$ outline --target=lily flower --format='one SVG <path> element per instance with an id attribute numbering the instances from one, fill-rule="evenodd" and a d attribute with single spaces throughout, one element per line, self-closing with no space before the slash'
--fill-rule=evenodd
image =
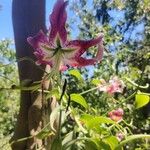
<path id="1" fill-rule="evenodd" d="M 121 108 L 117 108 L 119 109 L 113 110 L 112 111 L 108 113 L 108 116 L 113 120 L 117 122 L 122 120 L 124 113 L 123 109 Z"/>
<path id="2" fill-rule="evenodd" d="M 99 85 L 99 90 L 107 93 L 111 95 L 115 93 L 122 93 L 125 86 L 123 81 L 121 80 L 116 76 L 112 77 L 109 81 L 109 83 L 105 83 L 107 82 L 103 79 L 101 79 L 101 83 Z"/>
<path id="3" fill-rule="evenodd" d="M 37 59 L 36 64 L 40 65 L 42 64 L 49 65 L 55 69 L 60 70 L 64 70 L 68 69 L 69 65 L 71 67 L 83 67 L 89 65 L 93 65 L 97 62 L 101 61 L 103 54 L 103 45 L 102 40 L 103 36 L 101 35 L 98 37 L 94 39 L 85 41 L 83 40 L 71 40 L 71 41 L 67 39 L 67 33 L 65 25 L 66 23 L 67 18 L 66 7 L 68 3 L 68 1 L 61 0 L 57 0 L 56 4 L 55 4 L 51 15 L 50 16 L 50 23 L 51 25 L 47 36 L 41 29 L 34 37 L 28 37 L 27 40 L 30 45 L 34 48 L 34 55 L 35 55 Z M 95 57 L 91 59 L 87 59 L 81 56 L 87 51 L 88 47 L 89 48 L 93 46 L 98 46 L 98 50 L 96 55 Z"/>

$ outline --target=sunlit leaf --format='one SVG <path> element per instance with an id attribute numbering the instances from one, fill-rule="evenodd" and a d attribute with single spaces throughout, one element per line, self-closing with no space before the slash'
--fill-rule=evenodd
<path id="1" fill-rule="evenodd" d="M 140 108 L 146 105 L 146 103 L 147 105 L 150 100 L 149 96 L 145 94 L 136 94 L 135 99 L 135 105 L 136 109 Z"/>
<path id="2" fill-rule="evenodd" d="M 109 146 L 110 146 L 112 150 L 114 150 L 114 149 L 118 144 L 118 139 L 114 136 L 110 136 L 104 139 L 105 143 L 109 144 Z"/>
<path id="3" fill-rule="evenodd" d="M 83 96 L 82 96 L 79 94 L 71 94 L 70 97 L 71 97 L 71 101 L 73 101 L 81 105 L 85 108 L 88 108 L 88 105 L 86 101 Z"/>
<path id="4" fill-rule="evenodd" d="M 104 123 L 111 124 L 115 124 L 117 127 L 117 123 L 110 119 L 109 118 L 100 116 L 101 117 L 98 116 L 94 117 L 96 116 L 87 115 L 89 114 L 86 114 L 82 115 L 80 119 L 81 119 L 81 121 L 85 123 L 88 129 L 91 129 L 99 127 L 100 124 Z"/>
<path id="5" fill-rule="evenodd" d="M 98 150 L 112 150 L 109 145 L 109 144 L 106 143 L 99 138 L 96 138 L 91 140 L 96 144 Z"/>
<path id="6" fill-rule="evenodd" d="M 95 85 L 96 85 L 100 84 L 100 80 L 98 79 L 94 79 L 90 82 Z"/>
<path id="7" fill-rule="evenodd" d="M 76 69 L 71 69 L 73 70 L 69 70 L 69 74 L 76 77 L 78 80 L 83 80 L 83 78 L 80 72 Z"/>

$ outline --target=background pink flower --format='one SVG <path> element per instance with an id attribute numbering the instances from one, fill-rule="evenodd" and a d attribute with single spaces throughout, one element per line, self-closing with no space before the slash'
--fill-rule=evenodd
<path id="1" fill-rule="evenodd" d="M 103 79 L 103 83 L 102 81 L 100 85 L 99 83 L 99 90 L 102 91 L 103 91 L 111 95 L 112 94 L 116 93 L 117 92 L 122 93 L 125 85 L 124 84 L 122 80 L 121 80 L 116 76 L 114 77 L 112 77 L 109 81 L 109 83 L 105 83 L 107 82 Z"/>
<path id="2" fill-rule="evenodd" d="M 113 120 L 117 122 L 121 120 L 122 120 L 124 113 L 123 109 L 122 108 L 118 108 L 118 109 L 112 111 L 108 113 L 108 116 Z"/>

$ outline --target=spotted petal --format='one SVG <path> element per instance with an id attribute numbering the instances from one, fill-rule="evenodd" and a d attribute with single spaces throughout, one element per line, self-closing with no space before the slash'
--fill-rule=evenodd
<path id="1" fill-rule="evenodd" d="M 50 20 L 51 26 L 50 30 L 49 41 L 52 41 L 54 43 L 56 41 L 56 37 L 59 36 L 62 43 L 62 45 L 66 42 L 67 38 L 67 32 L 65 28 L 66 18 L 67 20 L 67 14 L 65 9 L 67 5 L 68 1 L 64 2 L 64 0 L 57 0 L 57 1 L 54 7 L 52 14 L 50 16 Z"/>

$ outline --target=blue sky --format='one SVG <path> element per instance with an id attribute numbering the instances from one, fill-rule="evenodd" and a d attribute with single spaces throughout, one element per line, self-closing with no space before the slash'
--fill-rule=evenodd
<path id="1" fill-rule="evenodd" d="M 0 12 L 0 39 L 5 38 L 12 38 L 13 36 L 12 27 L 11 12 L 11 0 L 1 0 L 0 3 L 2 6 L 2 10 Z"/>
<path id="2" fill-rule="evenodd" d="M 11 13 L 12 9 L 11 10 L 12 0 L 0 0 L 0 4 L 2 5 L 2 10 L 0 12 L 0 40 L 4 38 L 9 38 L 13 39 L 13 35 L 12 20 L 11 15 L 12 17 Z M 48 17 L 49 13 L 52 11 L 52 8 L 56 0 L 47 0 L 46 3 L 46 18 L 47 20 L 46 21 L 48 25 Z"/>
<path id="3" fill-rule="evenodd" d="M 0 4 L 2 5 L 2 10 L 0 12 L 0 40 L 4 38 L 9 38 L 13 39 L 13 35 L 12 20 L 11 16 L 13 15 L 11 13 L 12 9 L 11 11 L 12 0 L 0 0 Z M 53 6 L 56 0 L 46 0 L 46 23 L 48 27 L 49 25 L 49 15 L 52 11 Z M 144 26 L 144 24 L 139 24 L 132 34 L 133 38 L 135 38 L 137 31 L 139 32 L 143 32 Z M 76 29 L 72 29 L 74 32 L 74 30 L 77 31 L 72 33 L 75 33 L 71 36 L 76 37 L 78 35 L 78 31 L 75 25 L 72 26 Z M 111 15 L 113 14 L 115 15 L 119 15 L 119 16 L 117 17 L 113 17 L 115 18 L 119 18 L 119 19 L 123 17 L 124 16 L 121 16 L 120 17 L 120 13 L 116 12 L 115 13 L 111 13 Z M 72 14 L 73 15 L 71 11 L 69 11 L 68 16 L 70 18 L 72 18 Z M 89 3 L 88 5 L 90 9 L 90 5 L 91 6 L 93 5 Z M 70 1 L 74 1 L 75 0 L 70 0 Z M 87 2 L 91 2 L 93 1 L 89 1 Z M 77 1 L 79 0 L 76 0 Z"/>

